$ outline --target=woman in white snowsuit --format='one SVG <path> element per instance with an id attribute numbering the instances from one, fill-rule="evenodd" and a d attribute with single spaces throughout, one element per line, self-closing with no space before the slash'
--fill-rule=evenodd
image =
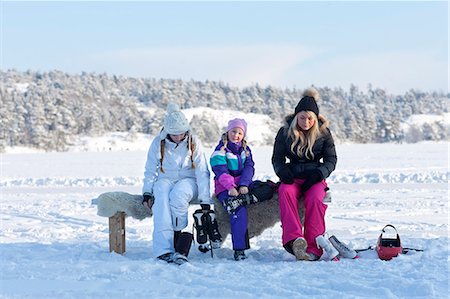
<path id="1" fill-rule="evenodd" d="M 190 201 L 197 199 L 202 204 L 211 204 L 210 189 L 210 175 L 207 163 L 200 140 L 192 134 L 188 121 L 177 105 L 172 103 L 168 105 L 164 121 L 164 126 L 160 134 L 154 138 L 147 155 L 147 159 L 145 167 L 143 193 L 145 206 L 152 208 L 154 225 L 153 234 L 153 252 L 154 256 L 169 263 L 173 262 L 180 264 L 187 261 L 187 256 L 193 235 L 187 232 L 180 233 L 188 224 L 188 209 Z M 177 247 L 177 243 L 183 243 L 184 238 L 184 243 Z"/>

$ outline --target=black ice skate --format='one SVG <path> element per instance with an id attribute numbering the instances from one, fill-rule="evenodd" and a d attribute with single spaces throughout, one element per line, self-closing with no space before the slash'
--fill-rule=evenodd
<path id="1" fill-rule="evenodd" d="M 221 247 L 222 238 L 218 229 L 218 226 L 214 211 L 210 209 L 206 210 L 199 209 L 194 212 L 194 226 L 196 230 L 196 239 L 199 246 L 199 250 L 204 253 L 208 251 L 212 248 L 215 249 Z M 206 244 L 209 238 L 210 244 Z"/>
<path id="2" fill-rule="evenodd" d="M 246 194 L 240 194 L 237 196 L 231 196 L 224 200 L 223 205 L 226 210 L 229 214 L 233 214 L 238 208 L 242 206 L 246 206 L 253 203 L 257 203 L 258 199 L 254 196 L 248 193 Z"/>

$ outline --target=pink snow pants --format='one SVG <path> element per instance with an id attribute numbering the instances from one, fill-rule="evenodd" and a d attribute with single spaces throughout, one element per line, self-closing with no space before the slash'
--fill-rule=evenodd
<path id="1" fill-rule="evenodd" d="M 325 189 L 327 186 L 325 180 L 315 184 L 308 190 L 304 194 L 305 217 L 304 222 L 304 233 L 303 231 L 298 210 L 299 203 L 298 199 L 303 195 L 300 188 L 305 179 L 295 179 L 293 184 L 281 184 L 278 189 L 280 210 L 280 217 L 282 225 L 282 243 L 284 245 L 290 241 L 300 237 L 304 237 L 308 245 L 306 251 L 314 254 L 320 257 L 323 251 L 318 248 L 315 239 L 316 237 L 325 233 L 325 213 L 328 206 L 322 202 L 326 193 Z"/>

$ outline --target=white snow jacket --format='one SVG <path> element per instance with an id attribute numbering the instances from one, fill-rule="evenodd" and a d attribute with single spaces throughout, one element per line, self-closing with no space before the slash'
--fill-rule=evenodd
<path id="1" fill-rule="evenodd" d="M 193 154 L 188 147 L 188 137 L 178 144 L 172 142 L 169 138 L 165 137 L 164 156 L 162 164 L 164 172 L 161 171 L 161 137 L 167 134 L 162 134 L 155 137 L 148 151 L 144 175 L 143 193 L 147 192 L 152 194 L 154 182 L 162 178 L 171 180 L 173 183 L 184 178 L 192 178 L 196 179 L 198 190 L 198 199 L 201 203 L 212 204 L 210 189 L 210 174 L 207 162 L 201 142 L 195 135 L 191 135 L 193 144 L 195 145 Z M 195 164 L 195 168 L 192 168 L 191 154 L 193 155 L 192 159 Z"/>

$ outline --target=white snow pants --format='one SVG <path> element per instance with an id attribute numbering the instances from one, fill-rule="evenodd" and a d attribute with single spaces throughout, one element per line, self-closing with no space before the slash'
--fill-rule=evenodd
<path id="1" fill-rule="evenodd" d="M 153 188 L 153 194 L 156 199 L 152 208 L 154 225 L 153 234 L 153 253 L 156 258 L 164 253 L 174 252 L 174 231 L 180 231 L 188 226 L 188 214 L 189 202 L 198 196 L 198 187 L 194 178 L 186 178 L 176 181 L 172 181 L 168 179 L 162 179 L 155 181 Z"/>

